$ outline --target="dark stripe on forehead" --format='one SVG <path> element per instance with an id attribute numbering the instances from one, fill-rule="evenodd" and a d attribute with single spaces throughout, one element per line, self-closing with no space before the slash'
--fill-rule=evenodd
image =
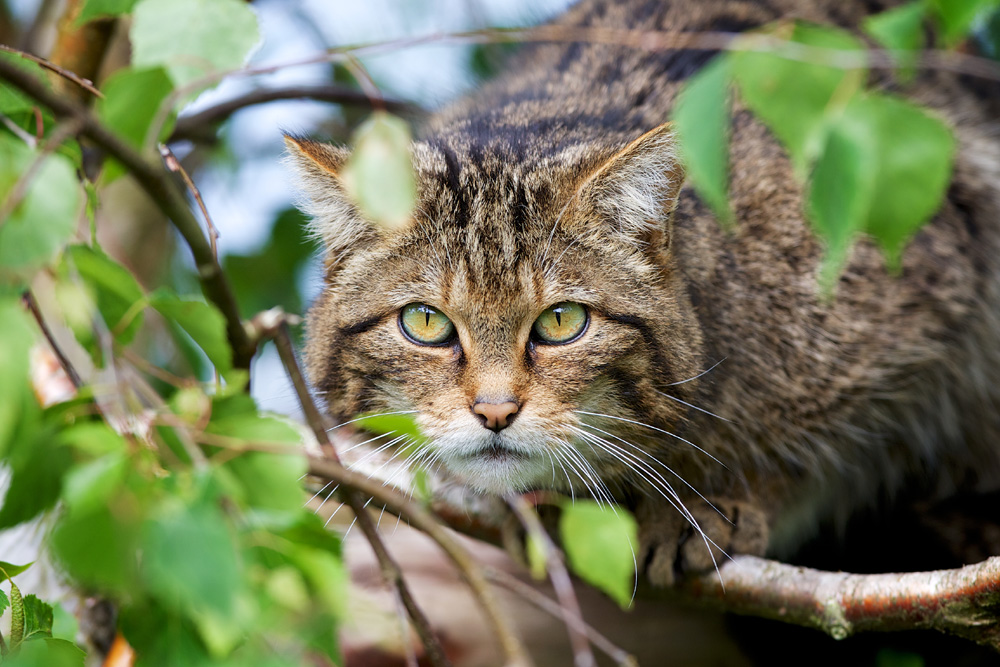
<path id="1" fill-rule="evenodd" d="M 658 338 L 646 320 L 639 316 L 633 314 L 602 312 L 605 317 L 619 323 L 636 329 L 642 337 L 652 358 L 653 365 L 661 376 L 655 379 L 669 382 L 674 380 L 672 369 L 666 360 L 660 347 Z"/>
<path id="2" fill-rule="evenodd" d="M 338 331 L 343 337 L 351 336 L 363 333 L 373 328 L 389 315 L 383 314 L 384 315 L 373 316 L 339 328 Z"/>

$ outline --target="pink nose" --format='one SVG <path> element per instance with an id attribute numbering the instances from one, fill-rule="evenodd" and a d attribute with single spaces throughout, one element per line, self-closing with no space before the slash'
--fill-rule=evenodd
<path id="1" fill-rule="evenodd" d="M 484 418 L 484 427 L 494 431 L 499 431 L 507 427 L 512 419 L 512 415 L 518 411 L 519 407 L 517 403 L 509 401 L 501 403 L 478 402 L 473 405 L 472 411 Z"/>

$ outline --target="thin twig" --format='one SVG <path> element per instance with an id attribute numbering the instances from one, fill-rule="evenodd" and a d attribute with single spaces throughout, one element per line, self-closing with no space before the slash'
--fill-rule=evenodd
<path id="1" fill-rule="evenodd" d="M 200 138 L 202 128 L 209 128 L 224 121 L 238 111 L 247 107 L 274 101 L 304 99 L 354 106 L 376 106 L 395 113 L 413 114 L 420 111 L 419 107 L 397 99 L 372 96 L 345 86 L 333 85 L 317 85 L 315 86 L 294 86 L 256 90 L 187 116 L 183 116 L 177 120 L 168 142 Z"/>
<path id="2" fill-rule="evenodd" d="M 478 601 L 498 637 L 508 667 L 525 667 L 532 664 L 525 649 L 505 616 L 501 611 L 494 595 L 480 567 L 473 558 L 429 511 L 404 497 L 395 490 L 345 468 L 335 461 L 313 456 L 306 456 L 310 474 L 349 487 L 366 496 L 374 498 L 389 511 L 405 519 L 412 526 L 428 535 L 445 553 L 452 561 Z"/>
<path id="3" fill-rule="evenodd" d="M 233 351 L 233 363 L 236 368 L 248 369 L 256 348 L 244 328 L 232 289 L 202 232 L 200 223 L 192 213 L 183 195 L 175 185 L 171 175 L 162 165 L 148 161 L 94 117 L 87 109 L 50 91 L 39 79 L 7 60 L 0 60 L 0 77 L 28 96 L 52 110 L 58 118 L 80 118 L 81 126 L 80 133 L 121 162 L 164 214 L 170 219 L 184 238 L 193 256 L 201 284 L 207 298 L 219 308 L 227 322 L 227 335 Z"/>
<path id="4" fill-rule="evenodd" d="M 401 569 L 386 548 L 363 501 L 355 490 L 347 489 L 343 496 L 354 513 L 359 526 L 374 552 L 385 580 L 395 587 L 400 600 L 407 612 L 432 664 L 441 667 L 449 667 L 451 663 L 433 630 L 428 619 L 414 599 L 404 578 Z M 323 451 L 337 466 L 341 467 L 336 451 L 329 439 L 326 424 L 315 405 L 307 388 L 296 358 L 288 325 L 282 313 L 270 311 L 276 322 L 267 332 L 273 336 L 282 363 L 292 381 L 307 421 Z"/>
<path id="5" fill-rule="evenodd" d="M 168 169 L 172 172 L 179 174 L 188 190 L 197 203 L 206 223 L 211 250 L 216 262 L 218 262 L 218 251 L 217 244 L 220 234 L 209 213 L 199 190 L 171 149 L 166 144 L 160 144 L 158 148 Z"/>
<path id="6" fill-rule="evenodd" d="M 621 667 L 638 667 L 637 659 L 624 649 L 618 646 L 579 616 L 574 619 L 567 609 L 560 604 L 521 580 L 501 570 L 489 567 L 484 567 L 484 573 L 491 582 L 507 589 L 526 600 L 538 608 L 568 624 L 576 621 L 584 631 L 591 643 L 613 660 Z"/>
<path id="7" fill-rule="evenodd" d="M 27 145 L 32 148 L 36 147 L 38 142 L 37 138 L 24 130 L 5 114 L 0 113 L 0 122 Z"/>
<path id="8" fill-rule="evenodd" d="M 41 312 L 31 290 L 25 290 L 22 296 L 22 301 L 32 315 L 49 345 L 72 384 L 78 391 L 83 385 L 82 379 L 68 358 L 57 343 Z"/>
<path id="9" fill-rule="evenodd" d="M 564 610 L 563 616 L 574 655 L 574 663 L 576 667 L 594 667 L 596 663 L 582 619 L 582 613 L 571 580 L 560 552 L 544 528 L 535 510 L 522 495 L 507 497 L 507 502 L 527 532 L 528 537 L 537 541 L 544 553 L 546 569 L 560 605 Z"/>
<path id="10" fill-rule="evenodd" d="M 70 81 L 95 96 L 101 98 L 105 97 L 94 85 L 91 81 L 78 75 L 74 72 L 53 63 L 45 59 L 0 43 L 0 51 L 10 53 L 35 63 L 44 68 Z"/>

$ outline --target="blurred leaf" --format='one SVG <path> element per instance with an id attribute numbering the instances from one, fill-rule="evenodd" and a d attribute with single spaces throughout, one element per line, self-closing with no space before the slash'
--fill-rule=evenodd
<path id="1" fill-rule="evenodd" d="M 84 667 L 86 655 L 82 650 L 73 643 L 66 640 L 46 637 L 22 643 L 16 652 L 10 653 L 3 661 L 4 667 Z"/>
<path id="2" fill-rule="evenodd" d="M 770 52 L 736 51 L 731 54 L 733 76 L 738 85 L 741 96 L 749 108 L 766 123 L 787 149 L 799 174 L 804 176 L 810 163 L 816 159 L 824 141 L 825 127 L 828 117 L 835 116 L 863 84 L 867 73 L 865 68 L 850 70 L 802 61 L 800 55 L 792 48 L 789 57 L 781 57 L 781 46 Z M 790 41 L 819 49 L 833 49 L 863 53 L 863 44 L 843 30 L 798 22 L 787 36 Z M 789 26 L 784 25 L 768 34 L 781 38 L 786 37 Z M 817 51 L 815 58 L 828 57 Z"/>
<path id="3" fill-rule="evenodd" d="M 83 200 L 82 190 L 71 162 L 61 154 L 50 154 L 45 157 L 22 193 L 23 197 L 6 220 L 0 221 L 0 282 L 14 278 L 15 282 L 27 277 L 36 269 L 49 261 L 73 233 Z M 40 154 L 13 136 L 0 132 L 0 202 L 6 201 L 23 175 L 31 169 Z"/>
<path id="4" fill-rule="evenodd" d="M 54 446 L 52 430 L 46 428 L 38 431 L 30 438 L 18 438 L 7 460 L 11 475 L 0 511 L 0 529 L 11 527 L 29 520 L 55 505 L 61 493 L 63 477 L 73 462 L 67 449 Z"/>
<path id="5" fill-rule="evenodd" d="M 59 444 L 72 447 L 78 451 L 97 457 L 107 454 L 124 454 L 127 446 L 123 436 L 116 432 L 103 421 L 90 421 L 76 424 L 58 434 L 56 440 Z"/>
<path id="6" fill-rule="evenodd" d="M 544 580 L 547 574 L 548 568 L 546 549 L 545 544 L 531 532 L 526 535 L 525 551 L 531 575 L 535 580 Z"/>
<path id="7" fill-rule="evenodd" d="M 129 595 L 136 593 L 136 568 L 138 552 L 138 529 L 144 510 L 136 498 L 127 493 L 119 492 L 113 501 L 100 508 L 90 512 L 68 511 L 55 526 L 50 541 L 53 553 L 58 559 L 63 569 L 79 583 L 110 593 Z"/>
<path id="8" fill-rule="evenodd" d="M 225 376 L 232 367 L 232 351 L 227 339 L 225 319 L 215 306 L 200 300 L 182 299 L 165 288 L 161 288 L 150 294 L 150 305 L 166 318 L 174 322 L 187 332 L 205 353 L 215 366 L 219 373 Z"/>
<path id="9" fill-rule="evenodd" d="M 868 95 L 857 99 L 848 111 L 853 116 L 862 115 L 873 125 L 877 141 L 877 173 L 873 187 L 878 196 L 873 197 L 864 230 L 875 237 L 882 247 L 890 267 L 897 268 L 906 243 L 937 211 L 945 195 L 950 179 L 956 146 L 954 137 L 945 123 L 927 111 L 905 100 L 884 95 Z"/>
<path id="10" fill-rule="evenodd" d="M 126 474 L 127 460 L 123 452 L 112 452 L 92 461 L 75 466 L 69 471 L 64 482 L 62 496 L 68 507 L 83 512 L 93 511 L 104 505 L 111 496 L 116 494 Z"/>
<path id="11" fill-rule="evenodd" d="M 134 337 L 142 323 L 142 310 L 138 305 L 145 297 L 143 290 L 131 272 L 98 249 L 83 245 L 74 245 L 67 248 L 66 257 L 87 286 L 93 291 L 97 307 L 106 325 L 115 335 L 117 341 L 123 345 L 129 343 Z M 130 320 L 123 321 L 127 314 Z"/>
<path id="12" fill-rule="evenodd" d="M 906 79 L 912 78 L 915 72 L 916 51 L 922 47 L 924 42 L 923 22 L 926 11 L 925 3 L 916 1 L 867 17 L 863 23 L 864 30 L 885 48 L 894 51 L 915 53 L 900 53 L 897 57 Z"/>
<path id="13" fill-rule="evenodd" d="M 55 638 L 59 638 L 74 642 L 79 630 L 79 623 L 76 617 L 65 609 L 62 604 L 55 604 L 53 607 L 53 617 L 52 634 Z"/>
<path id="14" fill-rule="evenodd" d="M 29 111 L 38 105 L 34 100 L 13 87 L 5 84 L 0 86 L 0 113 L 10 116 L 18 112 Z M 43 69 L 37 64 L 18 55 L 0 50 L 0 59 L 7 61 L 25 70 L 49 87 L 49 81 Z M 30 134 L 34 134 L 33 130 Z"/>
<path id="15" fill-rule="evenodd" d="M 11 578 L 29 569 L 34 563 L 34 561 L 28 563 L 24 565 L 15 565 L 4 561 L 0 561 L 0 575 L 4 576 L 1 580 Z M 9 602 L 5 595 L 4 600 L 5 603 Z M 0 609 L 0 613 L 2 613 L 2 609 Z"/>
<path id="16" fill-rule="evenodd" d="M 295 281 L 291 280 L 316 252 L 318 245 L 308 233 L 307 218 L 300 210 L 292 208 L 281 212 L 275 220 L 268 242 L 256 253 L 244 255 L 227 254 L 223 259 L 223 268 L 233 284 L 243 316 L 248 318 L 259 312 L 278 306 L 291 313 L 301 313 L 304 309 Z M 275 276 L 282 276 L 287 278 L 276 281 Z"/>
<path id="17" fill-rule="evenodd" d="M 209 501 L 202 501 L 189 506 L 176 502 L 166 502 L 157 513 L 145 522 L 141 531 L 140 548 L 143 555 L 141 573 L 146 589 L 166 606 L 187 610 L 210 610 L 222 614 L 233 614 L 236 597 L 240 592 L 241 567 L 234 548 L 232 532 L 215 504 Z"/>
<path id="18" fill-rule="evenodd" d="M 96 18 L 120 15 L 130 13 L 138 0 L 85 0 L 83 7 L 77 19 L 77 25 L 81 25 Z"/>
<path id="19" fill-rule="evenodd" d="M 209 667 L 212 663 L 191 620 L 168 612 L 160 606 L 147 599 L 123 607 L 119 616 L 119 626 L 129 643 L 145 656 L 155 656 L 155 661 L 150 664 L 160 667 Z"/>
<path id="20" fill-rule="evenodd" d="M 385 434 L 395 436 L 406 436 L 405 440 L 421 444 L 425 444 L 430 441 L 421 433 L 413 415 L 409 414 L 373 414 L 359 416 L 350 422 L 358 427 L 377 434 Z"/>
<path id="21" fill-rule="evenodd" d="M 637 525 L 633 516 L 623 508 L 611 508 L 599 506 L 595 501 L 579 500 L 564 502 L 560 522 L 560 536 L 571 568 L 581 578 L 605 592 L 624 608 L 630 607 L 634 588 L 636 567 L 635 553 L 638 549 Z"/>
<path id="22" fill-rule="evenodd" d="M 976 19 L 989 10 L 999 5 L 998 0 L 928 0 L 931 9 L 939 24 L 945 46 L 954 46 L 965 39 L 968 35 Z"/>
<path id="23" fill-rule="evenodd" d="M 408 222 L 416 202 L 416 179 L 410 155 L 410 130 L 405 122 L 385 112 L 379 111 L 372 114 L 371 118 L 358 128 L 352 137 L 353 151 L 341 174 L 346 189 L 363 214 L 374 222 L 390 229 L 398 228 Z"/>
<path id="24" fill-rule="evenodd" d="M 165 67 L 176 86 L 180 87 L 208 74 L 240 68 L 260 39 L 256 16 L 247 3 L 240 0 L 141 0 L 134 9 L 130 37 L 133 48 L 133 67 Z"/>
<path id="25" fill-rule="evenodd" d="M 99 119 L 137 150 L 142 150 L 152 123 L 162 102 L 173 89 L 173 83 L 165 70 L 161 66 L 148 69 L 123 68 L 115 72 L 102 84 L 101 89 L 105 96 L 97 101 L 96 109 Z M 109 160 L 102 175 L 103 182 L 108 183 L 124 173 L 126 169 L 117 161 Z M 173 116 L 163 128 L 160 136 L 152 139 L 162 139 L 171 131 Z"/>
<path id="26" fill-rule="evenodd" d="M 687 82 L 680 95 L 673 112 L 673 119 L 688 180 L 699 194 L 709 205 L 723 226 L 732 225 L 732 213 L 728 200 L 729 181 L 730 91 L 729 59 L 718 57 Z"/>
<path id="27" fill-rule="evenodd" d="M 839 123 L 828 131 L 825 145 L 813 172 L 808 197 L 809 218 L 816 233 L 826 244 L 826 250 L 819 277 L 821 290 L 829 295 L 846 261 L 854 236 L 862 230 L 874 195 L 874 184 L 877 171 L 876 138 L 872 127 L 864 119 L 845 114 Z"/>
<path id="28" fill-rule="evenodd" d="M 30 349 L 35 339 L 35 331 L 33 323 L 15 295 L 6 296 L 0 292 L 0 344 L 0 378 L 4 378 L 0 385 L 0 457 L 6 456 L 8 447 L 15 435 L 22 420 L 25 407 L 36 405 L 30 389 L 29 370 Z"/>
<path id="29" fill-rule="evenodd" d="M 24 599 L 25 623 L 24 642 L 34 638 L 52 636 L 53 610 L 51 606 L 41 601 L 34 595 L 26 595 Z"/>
<path id="30" fill-rule="evenodd" d="M 299 479 L 308 472 L 305 459 L 298 450 L 288 454 L 276 454 L 261 452 L 247 452 L 235 457 L 224 464 L 224 468 L 233 474 L 240 482 L 245 502 L 255 509 L 293 510 L 302 508 L 305 500 Z"/>
<path id="31" fill-rule="evenodd" d="M 913 653 L 903 652 L 892 649 L 882 649 L 876 654 L 875 661 L 875 667 L 924 667 L 925 661 L 921 655 Z"/>
<path id="32" fill-rule="evenodd" d="M 1000 10 L 996 10 L 989 15 L 982 25 L 980 29 L 975 32 L 976 43 L 984 55 L 995 60 L 1000 60 Z"/>

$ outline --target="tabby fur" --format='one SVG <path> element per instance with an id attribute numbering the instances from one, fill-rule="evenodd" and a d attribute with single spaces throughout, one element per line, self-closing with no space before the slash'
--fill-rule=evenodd
<path id="1" fill-rule="evenodd" d="M 611 495 L 638 508 L 650 572 L 662 583 L 672 581 L 679 545 L 697 520 L 720 547 L 755 553 L 796 541 L 824 515 L 848 513 L 887 494 L 918 487 L 930 494 L 996 486 L 1000 473 L 1000 138 L 990 97 L 951 73 L 925 72 L 904 88 L 885 74 L 879 84 L 931 108 L 949 121 L 960 143 L 953 178 L 942 208 L 905 250 L 900 275 L 890 275 L 876 246 L 862 241 L 853 251 L 832 300 L 821 297 L 816 274 L 823 249 L 803 217 L 803 193 L 786 155 L 769 131 L 746 110 L 736 107 L 732 128 L 732 193 L 736 230 L 726 233 L 693 191 L 685 187 L 667 117 L 683 82 L 715 54 L 707 51 L 650 51 L 607 44 L 557 43 L 528 46 L 506 66 L 506 74 L 431 118 L 411 148 L 418 177 L 418 204 L 411 224 L 393 231 L 368 223 L 351 202 L 338 175 L 348 155 L 344 149 L 290 137 L 291 160 L 301 173 L 305 207 L 326 247 L 325 285 L 309 315 L 307 353 L 310 377 L 333 417 L 343 421 L 360 412 L 414 411 L 440 466 L 480 491 L 498 493 L 538 488 Z M 661 30 L 744 30 L 789 17 L 856 30 L 863 17 L 893 4 L 858 0 L 676 0 L 672 2 L 584 0 L 554 25 Z M 582 339 L 566 345 L 538 345 L 528 338 L 533 320 L 546 308 L 563 300 L 586 304 L 592 319 Z M 403 337 L 396 317 L 411 302 L 429 303 L 450 317 L 459 331 L 458 345 L 419 347 Z M 470 407 L 483 399 L 517 401 L 517 418 L 499 434 L 484 428 Z M 741 517 L 726 525 L 699 494 Z M 614 446 L 602 448 L 578 428 Z"/>

